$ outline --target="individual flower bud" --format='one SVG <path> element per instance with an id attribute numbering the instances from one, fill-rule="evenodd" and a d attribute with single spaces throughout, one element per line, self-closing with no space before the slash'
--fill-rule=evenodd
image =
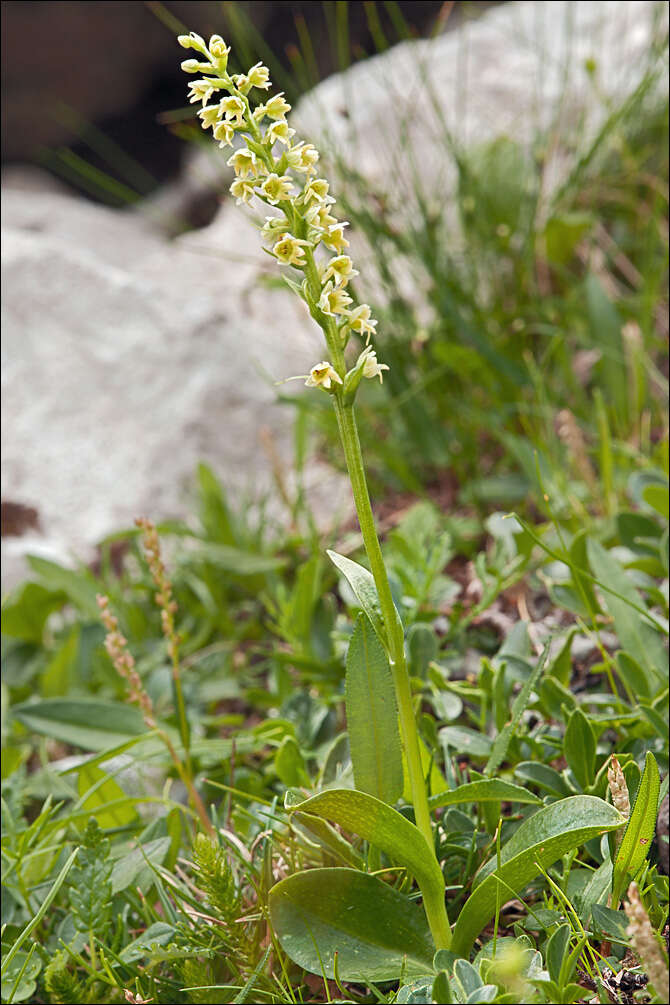
<path id="1" fill-rule="evenodd" d="M 246 108 L 244 102 L 237 96 L 232 95 L 222 99 L 220 103 L 221 112 L 227 120 L 231 120 L 235 125 L 240 126 L 244 125 Z"/>
<path id="2" fill-rule="evenodd" d="M 278 141 L 288 146 L 290 142 L 290 138 L 295 134 L 295 130 L 289 127 L 288 122 L 283 118 L 272 123 L 267 130 L 264 139 L 272 145 Z"/>
<path id="3" fill-rule="evenodd" d="M 213 60 L 216 62 L 217 68 L 220 72 L 224 72 L 227 66 L 228 56 L 231 48 L 227 46 L 220 35 L 214 35 L 210 37 L 209 48 L 209 52 Z"/>
<path id="4" fill-rule="evenodd" d="M 305 205 L 309 205 L 309 203 L 313 201 L 317 203 L 324 203 L 327 198 L 332 199 L 332 197 L 328 197 L 329 183 L 324 179 L 316 179 L 312 178 L 306 185 L 303 194 L 303 201 Z M 336 201 L 333 198 L 332 202 Z"/>
<path id="5" fill-rule="evenodd" d="M 375 329 L 378 322 L 371 317 L 371 310 L 368 304 L 362 304 L 348 314 L 347 328 L 362 336 L 366 335 L 366 342 L 368 342 L 371 335 L 375 334 Z"/>
<path id="6" fill-rule="evenodd" d="M 310 246 L 309 242 L 295 237 L 288 233 L 284 233 L 272 249 L 273 254 L 277 257 L 280 262 L 287 265 L 303 266 L 306 262 L 304 248 Z"/>
<path id="7" fill-rule="evenodd" d="M 328 391 L 334 390 L 333 386 L 333 382 L 341 385 L 343 383 L 341 378 L 328 361 L 323 361 L 311 368 L 310 373 L 304 384 L 309 387 L 320 387 Z"/>
<path id="8" fill-rule="evenodd" d="M 289 199 L 293 188 L 289 176 L 279 176 L 273 171 L 265 180 L 260 190 L 267 200 L 272 205 L 276 205 L 280 202 Z"/>
<path id="9" fill-rule="evenodd" d="M 204 39 L 195 32 L 191 32 L 187 35 L 178 36 L 178 42 L 182 47 L 187 49 L 190 48 L 195 49 L 209 58 L 209 54 Z"/>
<path id="10" fill-rule="evenodd" d="M 231 144 L 235 134 L 234 126 L 230 122 L 221 120 L 214 128 L 213 133 L 214 138 L 220 141 L 219 146 L 222 148 Z"/>
<path id="11" fill-rule="evenodd" d="M 189 59 L 184 61 L 180 64 L 183 71 L 187 73 L 194 73 L 198 72 L 201 66 L 201 62 L 195 59 Z"/>
<path id="12" fill-rule="evenodd" d="M 331 280 L 323 289 L 319 300 L 318 305 L 322 312 L 329 316 L 333 316 L 346 313 L 347 306 L 352 303 L 352 299 L 341 286 L 335 286 Z"/>
<path id="13" fill-rule="evenodd" d="M 249 203 L 255 194 L 254 184 L 241 178 L 236 178 L 230 186 L 230 192 L 236 199 L 236 204 Z"/>
<path id="14" fill-rule="evenodd" d="M 227 165 L 233 167 L 236 175 L 242 178 L 247 178 L 250 174 L 255 178 L 258 174 L 257 161 L 256 154 L 247 148 L 242 148 L 235 151 L 227 161 Z"/>
<path id="15" fill-rule="evenodd" d="M 351 258 L 346 255 L 341 255 L 331 259 L 324 264 L 321 275 L 321 281 L 325 283 L 331 278 L 336 285 L 345 286 L 351 278 L 359 274 L 357 270 L 353 269 L 353 264 Z"/>
<path id="16" fill-rule="evenodd" d="M 284 92 L 281 92 L 274 96 L 264 105 L 258 107 L 263 109 L 263 114 L 272 119 L 279 119 L 284 118 L 287 113 L 291 110 L 291 106 L 286 101 L 283 96 Z"/>
<path id="17" fill-rule="evenodd" d="M 349 246 L 349 242 L 344 238 L 344 228 L 349 225 L 345 222 L 341 222 L 330 226 L 322 236 L 322 240 L 325 245 L 332 250 L 337 252 L 338 254 L 342 253 L 343 249 Z"/>
<path id="18" fill-rule="evenodd" d="M 269 89 L 270 85 L 269 70 L 262 62 L 257 62 L 248 72 L 247 77 L 252 87 L 265 90 Z"/>
<path id="19" fill-rule="evenodd" d="M 204 106 L 197 114 L 202 119 L 202 127 L 205 129 L 213 127 L 220 120 L 222 112 L 220 104 Z"/>

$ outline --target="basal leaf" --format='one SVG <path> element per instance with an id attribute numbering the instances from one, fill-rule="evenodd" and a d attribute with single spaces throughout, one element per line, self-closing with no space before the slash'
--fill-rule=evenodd
<path id="1" fill-rule="evenodd" d="M 416 879 L 422 891 L 424 906 L 434 928 L 439 926 L 446 945 L 438 948 L 448 948 L 450 937 L 444 902 L 444 882 L 441 870 L 425 839 L 415 826 L 401 814 L 378 799 L 365 793 L 346 789 L 331 789 L 296 803 L 294 793 L 289 791 L 286 796 L 287 809 L 330 819 L 345 829 L 359 835 L 383 851 L 392 859 L 405 866 Z"/>
<path id="2" fill-rule="evenodd" d="M 454 931 L 452 951 L 461 956 L 467 956 L 475 939 L 495 913 L 498 884 L 496 874 L 505 883 L 503 895 L 508 898 L 510 889 L 520 894 L 524 888 L 539 872 L 538 866 L 546 868 L 569 851 L 580 846 L 592 838 L 608 832 L 622 825 L 623 819 L 616 809 L 602 800 L 591 796 L 574 796 L 556 802 L 540 810 L 522 823 L 502 849 L 500 871 L 496 873 L 497 861 L 495 857 L 480 869 L 474 880 L 472 893 L 458 917 Z"/>
<path id="3" fill-rule="evenodd" d="M 339 978 L 349 981 L 397 981 L 401 975 L 416 976 L 431 973 L 434 947 L 421 909 L 376 876 L 344 868 L 323 868 L 299 873 L 281 881 L 271 889 L 269 896 L 270 921 L 283 949 L 294 962 L 310 972 L 333 979 L 335 975 L 335 953 Z"/>
<path id="4" fill-rule="evenodd" d="M 345 693 L 347 723 L 356 788 L 388 803 L 393 804 L 403 791 L 403 765 L 394 686 L 387 656 L 367 617 L 359 615 L 347 652 Z"/>

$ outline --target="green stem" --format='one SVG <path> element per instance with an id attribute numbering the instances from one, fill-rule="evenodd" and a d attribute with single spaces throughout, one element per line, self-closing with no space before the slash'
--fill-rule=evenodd
<path id="1" fill-rule="evenodd" d="M 353 405 L 344 401 L 340 394 L 335 394 L 333 400 L 360 526 L 373 577 L 375 581 L 387 638 L 387 649 L 397 698 L 401 735 L 406 757 L 411 792 L 417 827 L 424 837 L 433 855 L 434 846 L 426 788 L 422 768 L 420 747 L 404 650 L 404 631 L 394 604 L 377 534 L 368 491 L 362 454 Z M 451 943 L 451 932 L 445 906 L 444 893 L 428 892 L 424 890 L 424 907 L 436 948 L 448 949 Z"/>
<path id="2" fill-rule="evenodd" d="M 376 585 L 383 619 L 387 634 L 388 650 L 398 705 L 401 733 L 406 756 L 411 791 L 417 826 L 433 851 L 433 840 L 428 803 L 422 767 L 418 734 L 412 700 L 410 682 L 405 660 L 403 629 L 395 608 L 376 530 L 369 496 L 353 405 L 344 403 L 339 395 L 334 395 L 333 399 L 360 526 L 373 577 Z"/>

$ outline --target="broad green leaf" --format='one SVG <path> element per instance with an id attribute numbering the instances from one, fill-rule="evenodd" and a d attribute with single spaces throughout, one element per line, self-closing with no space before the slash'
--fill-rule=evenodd
<path id="1" fill-rule="evenodd" d="M 50 614 L 62 607 L 67 597 L 63 591 L 49 589 L 38 583 L 27 582 L 12 593 L 2 605 L 2 635 L 21 639 L 26 642 L 41 643 L 45 623 Z"/>
<path id="2" fill-rule="evenodd" d="M 293 961 L 308 971 L 331 979 L 335 977 L 335 956 L 337 952 L 337 970 L 340 978 L 347 981 L 384 981 L 399 980 L 400 976 L 418 976 L 431 972 L 434 947 L 421 909 L 376 876 L 345 868 L 320 868 L 299 873 L 281 881 L 269 891 L 269 907 L 271 924 L 284 950 Z"/>
<path id="3" fill-rule="evenodd" d="M 38 556 L 27 556 L 27 562 L 49 589 L 53 591 L 63 591 L 79 610 L 97 623 L 100 614 L 96 598 L 98 587 L 94 576 L 85 568 L 74 570 L 66 568 L 54 562 Z"/>
<path id="4" fill-rule="evenodd" d="M 644 603 L 633 583 L 615 558 L 595 540 L 590 540 L 588 546 L 589 561 L 595 576 L 605 588 L 603 592 L 603 600 L 614 621 L 614 627 L 623 649 L 631 653 L 649 673 L 653 673 L 665 683 L 667 672 L 667 657 L 661 635 L 635 608 L 644 608 Z M 653 683 L 652 692 L 656 690 L 656 682 Z M 618 596 L 614 596 L 609 590 L 615 591 Z"/>
<path id="5" fill-rule="evenodd" d="M 48 699 L 37 702 L 25 702 L 12 708 L 12 714 L 29 729 L 35 732 L 87 750 L 98 751 L 126 742 L 132 737 L 147 731 L 140 710 L 122 703 L 92 698 L 69 698 Z"/>
<path id="6" fill-rule="evenodd" d="M 571 794 L 570 788 L 561 774 L 549 765 L 531 761 L 524 761 L 517 765 L 514 772 L 516 776 L 535 785 L 544 790 L 559 796 L 567 796 Z"/>
<path id="7" fill-rule="evenodd" d="M 439 729 L 439 738 L 443 745 L 447 744 L 459 753 L 466 754 L 477 760 L 489 759 L 492 751 L 492 742 L 489 737 L 465 726 L 449 726 Z"/>
<path id="8" fill-rule="evenodd" d="M 72 684 L 73 671 L 76 667 L 79 647 L 80 628 L 76 625 L 70 632 L 66 640 L 49 662 L 41 677 L 41 693 L 46 698 L 59 697 L 68 693 Z"/>
<path id="9" fill-rule="evenodd" d="M 361 613 L 357 620 L 347 653 L 345 694 L 347 725 L 356 788 L 392 805 L 399 798 L 403 789 L 403 765 L 394 686 L 386 653 L 366 616 Z"/>
<path id="10" fill-rule="evenodd" d="M 445 806 L 463 804 L 473 804 L 481 802 L 496 802 L 505 801 L 523 803 L 541 803 L 540 799 L 520 786 L 498 779 L 487 779 L 464 784 L 453 790 L 447 790 L 433 795 L 429 800 L 430 810 Z"/>
<path id="11" fill-rule="evenodd" d="M 288 735 L 285 736 L 275 754 L 274 763 L 275 770 L 281 782 L 287 787 L 294 786 L 309 785 L 310 781 L 299 746 L 294 737 Z"/>
<path id="12" fill-rule="evenodd" d="M 388 649 L 387 631 L 382 614 L 376 586 L 372 574 L 366 569 L 357 563 L 329 549 L 327 553 L 333 563 L 346 579 L 358 600 L 363 610 L 368 617 L 384 648 Z M 396 611 L 396 617 L 399 623 L 399 617 Z"/>
<path id="13" fill-rule="evenodd" d="M 85 763 L 79 768 L 78 783 L 78 791 L 81 798 L 80 809 L 89 811 L 96 819 L 101 829 L 123 827 L 135 821 L 138 817 L 130 799 L 126 804 L 122 802 L 127 796 L 115 780 L 95 765 Z M 111 808 L 105 808 L 112 803 Z"/>
<path id="14" fill-rule="evenodd" d="M 115 863 L 111 873 L 111 884 L 113 895 L 126 889 L 132 884 L 137 885 L 142 878 L 141 874 L 147 868 L 147 875 L 151 876 L 150 865 L 161 865 L 170 849 L 171 837 L 160 837 L 140 845 L 125 854 Z"/>
<path id="15" fill-rule="evenodd" d="M 553 932 L 547 943 L 546 952 L 546 961 L 547 969 L 552 980 L 558 983 L 564 958 L 567 954 L 571 931 L 570 925 L 566 924 L 562 924 Z"/>
<path id="16" fill-rule="evenodd" d="M 467 956 L 475 939 L 495 913 L 498 889 L 497 874 L 504 883 L 503 896 L 508 898 L 510 889 L 520 895 L 523 889 L 539 872 L 538 865 L 545 869 L 565 854 L 595 837 L 622 826 L 623 819 L 616 809 L 602 800 L 591 796 L 573 796 L 558 801 L 538 811 L 522 823 L 502 849 L 500 871 L 496 873 L 497 861 L 495 857 L 482 867 L 474 878 L 473 891 L 458 917 L 454 931 L 452 951 L 460 956 Z"/>
<path id="17" fill-rule="evenodd" d="M 612 887 L 613 891 L 612 904 L 616 909 L 622 896 L 627 879 L 633 880 L 647 858 L 655 832 L 660 788 L 660 778 L 657 764 L 652 752 L 647 752 L 645 767 L 628 824 L 614 862 Z"/>
<path id="18" fill-rule="evenodd" d="M 531 699 L 533 691 L 537 686 L 544 672 L 550 649 L 550 641 L 547 642 L 535 668 L 531 671 L 513 702 L 509 720 L 494 741 L 490 756 L 484 769 L 485 775 L 491 775 L 496 771 L 506 756 L 509 745 L 517 729 L 519 722 Z"/>
<path id="19" fill-rule="evenodd" d="M 669 490 L 667 485 L 653 484 L 644 488 L 642 492 L 642 497 L 646 503 L 660 514 L 666 521 L 668 517 L 669 499 Z"/>
<path id="20" fill-rule="evenodd" d="M 585 789 L 592 784 L 595 770 L 596 744 L 596 739 L 592 726 L 580 708 L 576 708 L 571 713 L 568 721 L 564 738 L 564 754 L 568 764 L 581 788 Z"/>
<path id="21" fill-rule="evenodd" d="M 651 695 L 648 676 L 638 662 L 627 652 L 620 650 L 616 655 L 615 660 L 617 671 L 631 696 L 639 701 L 649 699 Z"/>
<path id="22" fill-rule="evenodd" d="M 287 792 L 285 802 L 290 813 L 297 811 L 331 820 L 375 845 L 396 861 L 403 864 L 415 877 L 422 888 L 442 890 L 443 881 L 440 869 L 424 838 L 415 826 L 401 814 L 378 799 L 366 793 L 347 789 L 330 789 L 306 799 L 294 791 Z"/>
<path id="23" fill-rule="evenodd" d="M 239 577 L 248 577 L 265 574 L 279 570 L 286 564 L 286 560 L 281 558 L 246 551 L 223 544 L 218 544 L 207 542 L 194 542 L 187 552 L 180 553 L 179 564 L 183 566 L 206 563 L 214 566 L 220 570 Z"/>
<path id="24" fill-rule="evenodd" d="M 378 799 L 365 793 L 346 789 L 327 790 L 308 799 L 296 802 L 294 792 L 290 791 L 286 793 L 286 806 L 289 811 L 297 810 L 333 821 L 345 829 L 359 835 L 383 851 L 392 859 L 405 866 L 415 877 L 421 889 L 426 912 L 433 922 L 443 927 L 445 941 L 449 941 L 449 931 L 444 902 L 444 882 L 441 870 L 425 839 L 416 827 L 401 814 Z"/>

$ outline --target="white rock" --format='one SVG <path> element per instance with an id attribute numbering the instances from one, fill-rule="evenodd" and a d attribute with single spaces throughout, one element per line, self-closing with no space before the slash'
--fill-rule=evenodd
<path id="1" fill-rule="evenodd" d="M 3 496 L 38 508 L 45 539 L 10 539 L 3 547 L 5 586 L 18 579 L 20 555 L 33 548 L 50 555 L 89 557 L 94 543 L 142 513 L 157 519 L 185 513 L 184 491 L 200 458 L 210 462 L 235 494 L 269 487 L 271 465 L 261 446 L 261 429 L 271 429 L 281 464 L 290 456 L 291 412 L 276 407 L 274 382 L 306 371 L 323 355 L 322 339 L 300 303 L 258 281 L 278 274 L 245 211 L 227 202 L 209 227 L 169 244 L 141 214 L 108 210 L 40 186 L 34 175 L 14 176 L 3 198 L 3 351 L 2 410 Z M 581 120 L 588 136 L 607 113 L 603 102 L 594 101 L 584 61 L 596 59 L 598 85 L 606 96 L 624 95 L 634 83 L 652 37 L 651 3 L 645 0 L 504 4 L 455 34 L 403 44 L 322 83 L 295 111 L 300 130 L 320 142 L 325 134 L 340 156 L 355 166 L 369 185 L 399 195 L 411 213 L 412 172 L 416 169 L 425 190 L 443 201 L 453 189 L 454 171 L 440 138 L 440 115 L 459 144 L 484 141 L 504 133 L 528 143 L 539 128 L 563 129 Z M 345 484 L 317 468 L 313 473 L 327 514 L 350 497 Z"/>

